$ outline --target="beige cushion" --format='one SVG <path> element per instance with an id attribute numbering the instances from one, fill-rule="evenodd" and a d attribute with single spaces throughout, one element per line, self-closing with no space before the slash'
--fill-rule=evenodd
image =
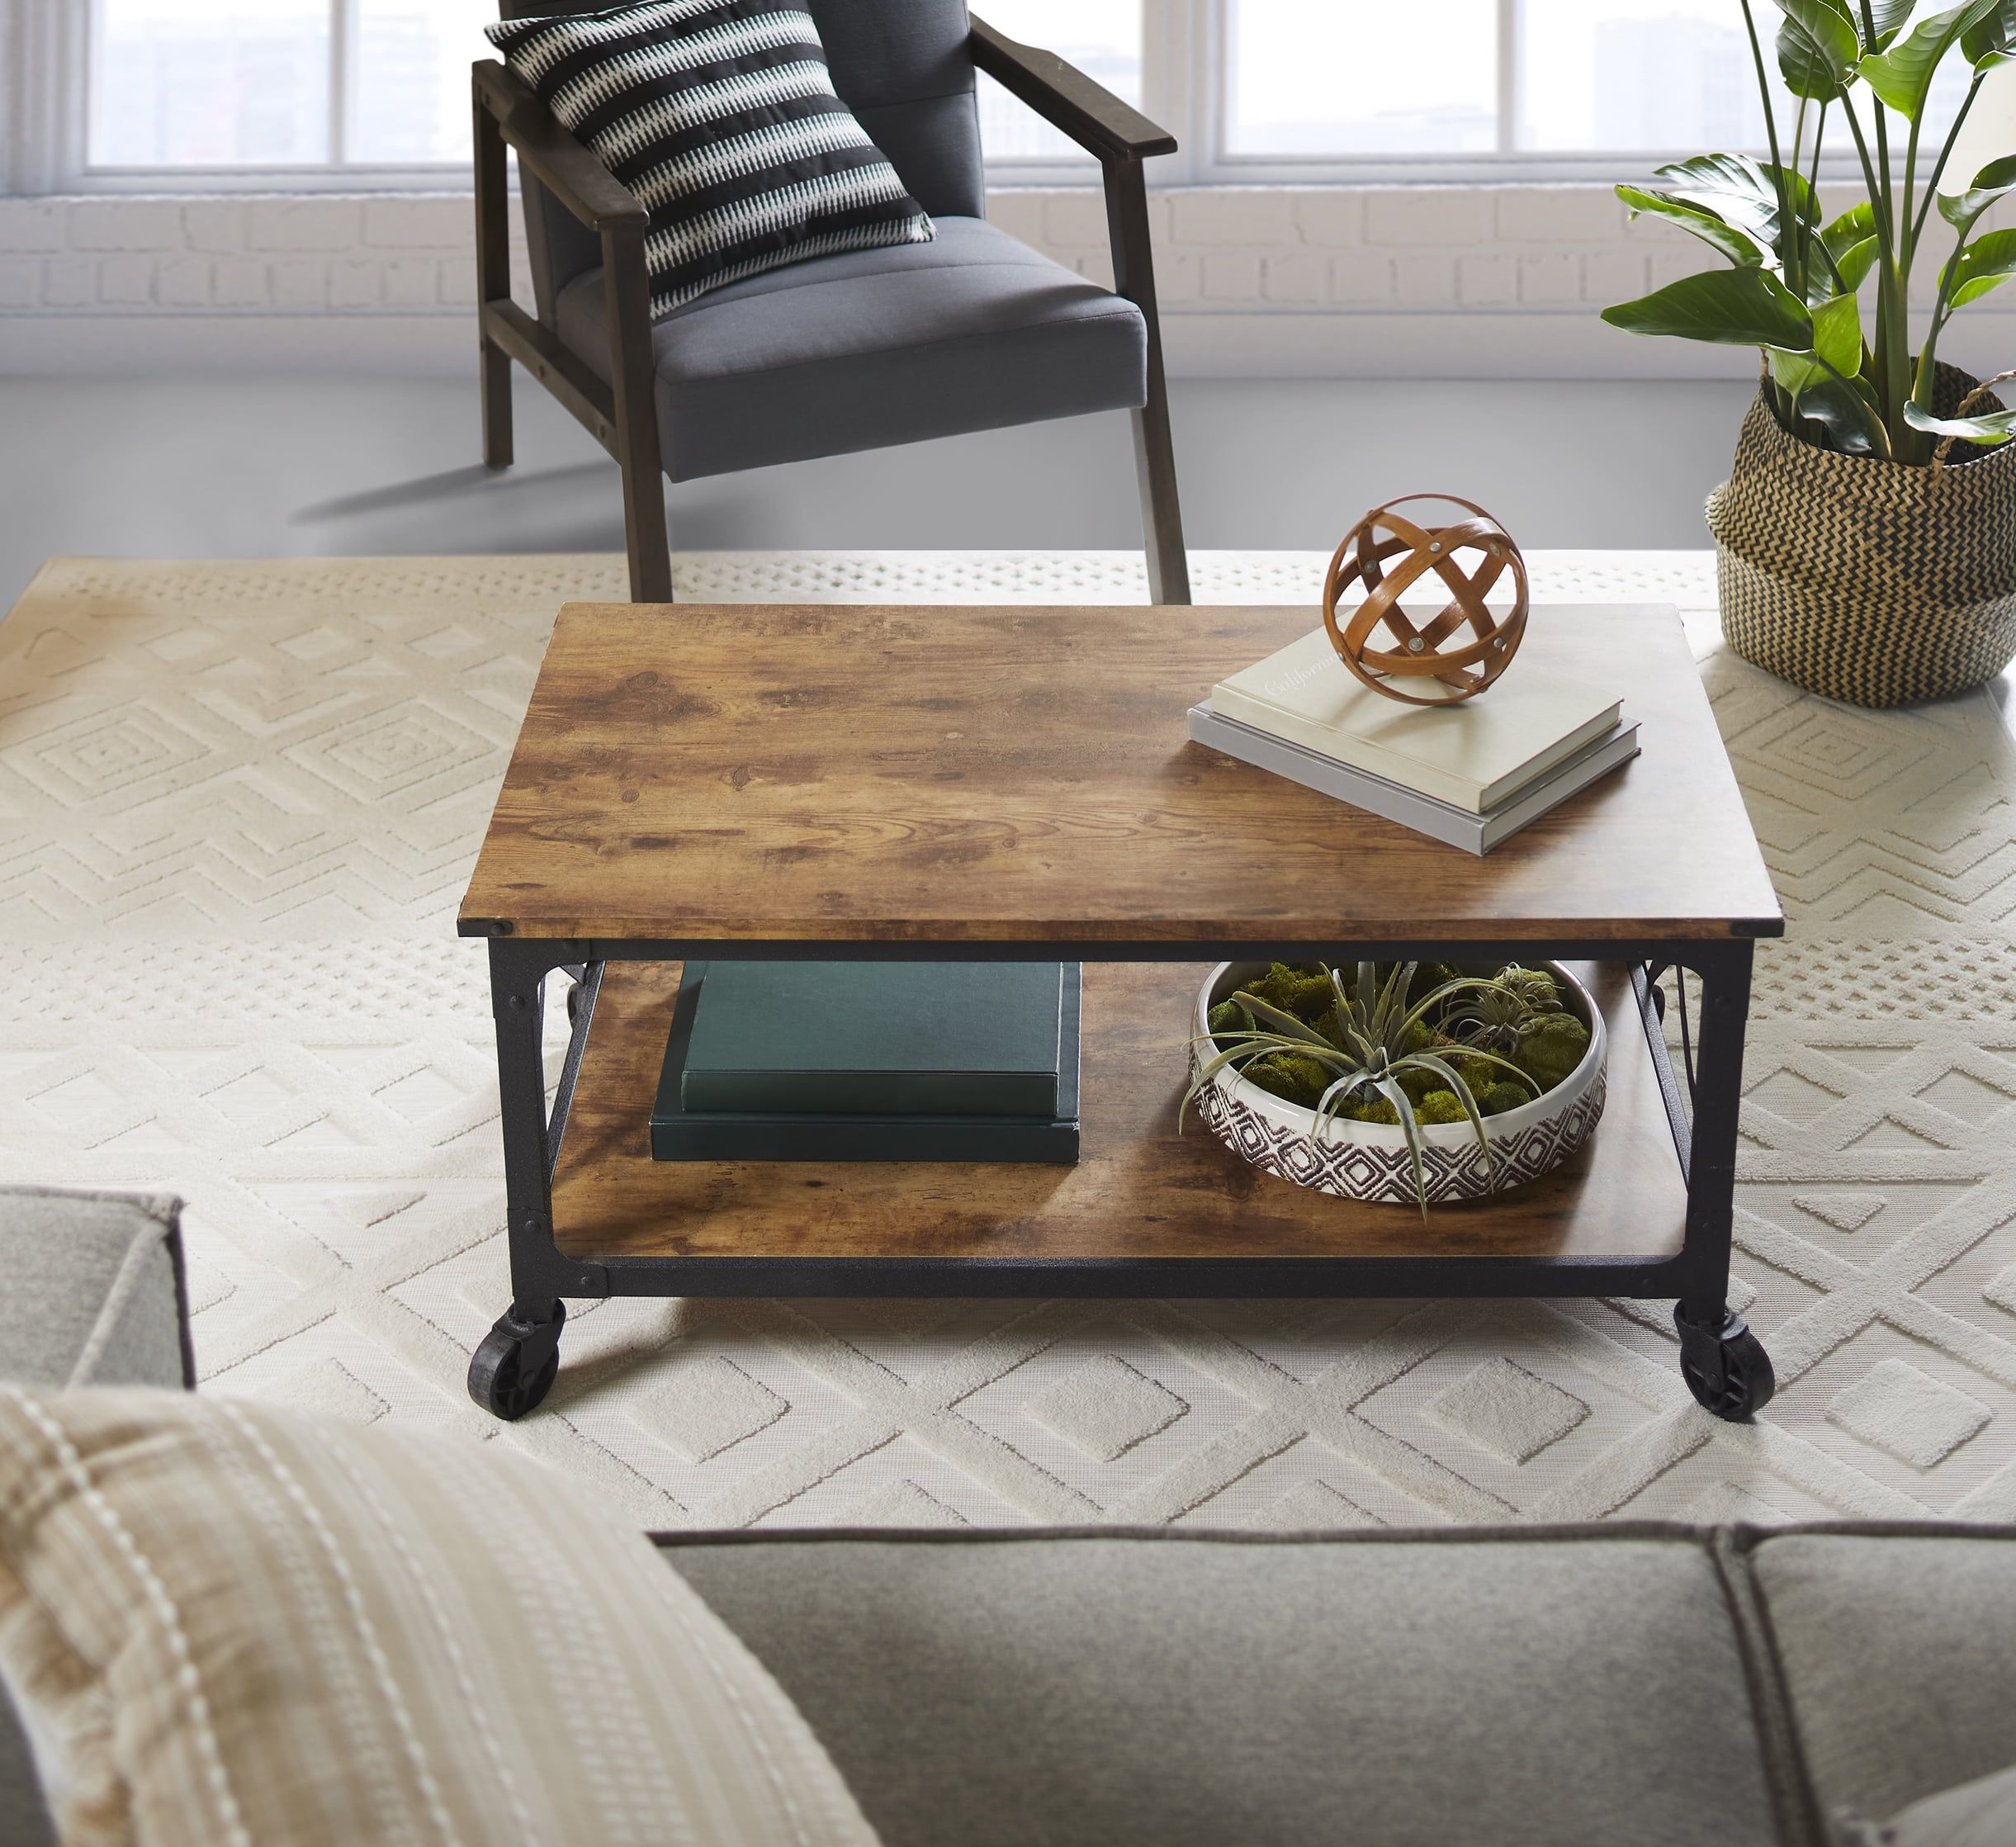
<path id="1" fill-rule="evenodd" d="M 0 1663 L 21 1700 L 64 1841 L 244 1844 L 688 1842 L 703 1847 L 873 1847 L 874 1837 L 821 1746 L 769 1675 L 640 1536 L 591 1502 L 580 1486 L 493 1444 L 355 1429 L 245 1403 L 135 1390 L 46 1393 L 0 1386 Z"/>
<path id="2" fill-rule="evenodd" d="M 1873 1824 L 1844 1819 L 1840 1831 L 1842 1847 L 2007 1847 L 2016 1840 L 2016 1765 L 2009 1769 L 1937 1793 L 1910 1805 L 1886 1823 Z"/>

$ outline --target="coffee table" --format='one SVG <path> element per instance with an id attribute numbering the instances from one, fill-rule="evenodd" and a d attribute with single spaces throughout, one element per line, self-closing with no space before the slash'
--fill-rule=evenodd
<path id="1" fill-rule="evenodd" d="M 1741 1067 L 1754 942 L 1784 924 L 1675 610 L 1662 607 L 1569 607 L 1539 612 L 1609 664 L 1642 731 L 1643 755 L 1480 860 L 1188 742 L 1184 712 L 1210 684 L 1313 627 L 1313 609 L 575 605 L 561 613 L 461 909 L 460 932 L 489 940 L 514 1298 L 471 1362 L 471 1395 L 505 1418 L 534 1409 L 554 1381 L 567 1299 L 631 1295 L 1260 1297 L 1517 1295 L 1674 1298 L 1686 1382 L 1717 1416 L 1747 1417 L 1772 1391 L 1768 1359 L 1726 1301 Z M 1488 1201 L 1432 1210 L 1360 1205 L 1298 1188 L 1247 1166 L 1195 1123 L 1178 1134 L 1192 1002 L 1211 962 L 1243 957 L 1309 960 L 1345 946 L 1383 959 L 1588 961 L 1612 1032 L 1607 1106 L 1596 1136 L 1561 1169 Z M 1048 959 L 1083 962 L 1082 1159 L 1072 1168 L 1000 1164 L 654 1163 L 646 1125 L 683 958 Z M 1698 977 L 1699 1005 L 1678 1071 L 1667 1056 L 1659 975 L 1672 968 Z M 542 1010 L 552 975 L 566 974 L 572 1033 L 550 1104 Z"/>

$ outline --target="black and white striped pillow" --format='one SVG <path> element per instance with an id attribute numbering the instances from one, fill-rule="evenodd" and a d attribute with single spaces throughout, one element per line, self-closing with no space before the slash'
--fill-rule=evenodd
<path id="1" fill-rule="evenodd" d="M 514 72 L 638 198 L 650 215 L 645 251 L 654 319 L 717 286 L 817 254 L 933 239 L 933 223 L 833 89 L 821 42 L 812 17 L 788 0 L 649 0 L 649 3 L 489 25 L 485 31 Z"/>

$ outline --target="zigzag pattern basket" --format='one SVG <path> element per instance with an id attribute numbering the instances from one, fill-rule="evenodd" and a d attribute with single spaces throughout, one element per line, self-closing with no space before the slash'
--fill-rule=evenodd
<path id="1" fill-rule="evenodd" d="M 1820 450 L 1795 438 L 1782 427 L 1761 390 L 1744 424 L 1730 479 L 1709 497 L 1707 522 L 1717 543 L 1724 636 L 1734 651 L 1772 673 L 1830 699 L 1878 708 L 1952 695 L 1990 680 L 2016 656 L 2016 442 L 1985 452 L 1960 444 L 1945 468 L 1914 467 Z M 1954 368 L 1941 366 L 1935 399 L 1941 414 L 1952 415 L 1976 381 Z M 1976 402 L 1976 410 L 2002 408 L 1992 396 Z"/>
<path id="2" fill-rule="evenodd" d="M 1196 1107 L 1203 1121 L 1218 1138 L 1249 1163 L 1293 1184 L 1361 1202 L 1414 1206 L 1418 1203 L 1411 1158 L 1398 1127 L 1337 1119 L 1312 1143 L 1313 1113 L 1247 1082 L 1228 1067 L 1199 1094 Z M 1607 1095 L 1607 1036 L 1600 1010 L 1569 972 L 1550 962 L 1547 966 L 1592 1026 L 1591 1045 L 1581 1064 L 1564 1084 L 1523 1108 L 1484 1120 L 1493 1156 L 1488 1163 L 1467 1125 L 1425 1126 L 1423 1163 L 1426 1196 L 1431 1204 L 1482 1199 L 1538 1178 L 1575 1153 L 1595 1131 Z M 1265 969 L 1266 964 L 1225 964 L 1214 970 L 1200 999 L 1198 1030 L 1214 1001 Z M 1193 1046 L 1192 1072 L 1197 1072 L 1200 1047 Z"/>

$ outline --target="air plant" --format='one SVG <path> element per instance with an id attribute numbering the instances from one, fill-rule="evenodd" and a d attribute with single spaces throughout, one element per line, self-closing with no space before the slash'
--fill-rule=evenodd
<path id="1" fill-rule="evenodd" d="M 1479 984 L 1445 1011 L 1439 1023 L 1446 1035 L 1478 1051 L 1510 1055 L 1544 1017 L 1559 1012 L 1559 993 L 1552 977 L 1545 972 L 1514 965 L 1506 966 L 1493 981 Z"/>
<path id="2" fill-rule="evenodd" d="M 1460 978 L 1441 983 L 1417 1002 L 1408 997 L 1418 964 L 1398 964 L 1381 984 L 1375 964 L 1363 960 L 1350 987 L 1335 968 L 1327 970 L 1332 1003 L 1313 1025 L 1242 988 L 1230 997 L 1252 1023 L 1249 1028 L 1200 1035 L 1200 1043 L 1214 1046 L 1184 1098 L 1180 1116 L 1220 1071 L 1285 1054 L 1312 1062 L 1332 1077 L 1316 1106 L 1309 1139 L 1312 1144 L 1355 1098 L 1377 1096 L 1390 1106 L 1407 1142 L 1417 1199 L 1425 1219 L 1427 1206 L 1423 1137 L 1402 1079 L 1410 1073 L 1427 1075 L 1456 1098 L 1490 1169 L 1493 1157 L 1478 1100 L 1463 1075 L 1432 1044 L 1425 1023 L 1430 1015 L 1453 997 L 1493 987 L 1481 978 Z M 1460 1054 L 1502 1067 L 1514 1079 L 1525 1080 L 1517 1066 L 1493 1053 L 1465 1047 Z M 1319 1030 L 1327 1019 L 1332 1035 Z"/>

